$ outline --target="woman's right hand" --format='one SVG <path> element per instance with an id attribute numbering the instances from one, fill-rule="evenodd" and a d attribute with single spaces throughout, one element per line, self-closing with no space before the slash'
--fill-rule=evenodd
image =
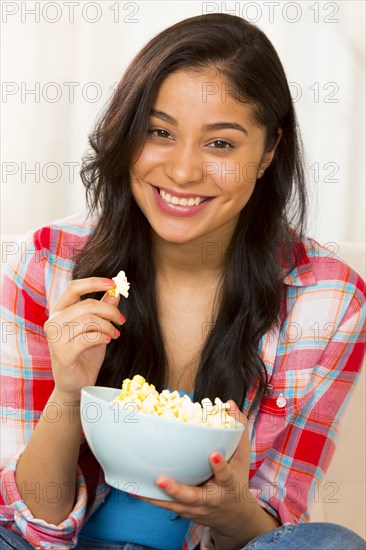
<path id="1" fill-rule="evenodd" d="M 79 400 L 81 388 L 85 386 L 94 385 L 96 381 L 105 356 L 107 344 L 113 339 L 118 337 L 119 333 L 111 323 L 111 321 L 118 325 L 122 325 L 126 319 L 118 310 L 119 297 L 110 296 L 106 293 L 101 300 L 92 299 L 80 300 L 81 296 L 91 292 L 106 291 L 114 286 L 114 281 L 99 277 L 92 277 L 71 281 L 57 302 L 44 326 L 50 352 L 56 391 L 65 398 Z"/>

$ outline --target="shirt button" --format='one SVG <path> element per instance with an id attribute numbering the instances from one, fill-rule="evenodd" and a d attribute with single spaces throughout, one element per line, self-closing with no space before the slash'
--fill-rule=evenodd
<path id="1" fill-rule="evenodd" d="M 284 396 L 282 392 L 277 399 L 276 401 L 276 405 L 280 408 L 286 407 L 287 401 Z"/>

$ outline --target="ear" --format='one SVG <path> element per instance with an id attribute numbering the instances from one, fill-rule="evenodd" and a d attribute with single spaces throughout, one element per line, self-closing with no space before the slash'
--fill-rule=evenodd
<path id="1" fill-rule="evenodd" d="M 269 151 L 265 152 L 263 156 L 258 170 L 257 179 L 261 178 L 263 175 L 266 169 L 271 163 L 277 147 L 282 137 L 283 133 L 281 128 L 279 128 L 278 131 L 278 136 L 274 145 Z"/>

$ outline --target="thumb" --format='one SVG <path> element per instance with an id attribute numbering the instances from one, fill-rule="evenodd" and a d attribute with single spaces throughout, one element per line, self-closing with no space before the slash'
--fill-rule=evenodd
<path id="1" fill-rule="evenodd" d="M 112 305 L 118 306 L 120 299 L 120 295 L 116 296 L 118 297 L 110 296 L 107 291 L 105 293 L 101 299 L 101 301 Z"/>
<path id="2" fill-rule="evenodd" d="M 110 296 L 107 291 L 101 299 L 102 302 L 110 304 L 116 306 L 117 308 L 120 300 L 120 295 L 116 296 L 118 297 Z M 126 319 L 122 312 L 120 310 L 120 312 L 123 317 L 125 321 Z"/>

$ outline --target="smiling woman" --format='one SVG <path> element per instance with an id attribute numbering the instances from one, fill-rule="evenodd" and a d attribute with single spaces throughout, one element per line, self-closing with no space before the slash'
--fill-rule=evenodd
<path id="1" fill-rule="evenodd" d="M 309 522 L 311 496 L 328 468 L 335 449 L 339 423 L 359 375 L 364 348 L 365 283 L 357 273 L 320 246 L 305 234 L 306 193 L 301 141 L 287 80 L 277 53 L 264 33 L 238 16 L 215 14 L 184 19 L 156 36 L 134 57 L 90 139 L 91 153 L 85 157 L 81 174 L 87 192 L 88 213 L 55 222 L 27 235 L 26 245 L 5 268 L 2 290 L 5 323 L 25 330 L 8 330 L 2 371 L 3 402 L 12 403 L 2 430 L 8 437 L 2 448 L 2 493 L 4 529 L 0 530 L 1 548 L 105 549 L 228 550 L 274 548 L 331 548 L 364 549 L 364 541 L 355 533 L 336 525 Z M 159 391 L 168 388 L 192 394 L 196 402 L 206 397 L 230 402 L 230 412 L 246 427 L 233 457 L 227 462 L 218 448 L 206 450 L 213 477 L 198 487 L 183 484 L 162 474 L 155 481 L 171 500 L 132 497 L 137 487 L 109 487 L 82 434 L 79 414 L 81 388 L 90 385 L 120 387 L 123 379 L 140 374 Z M 114 284 L 110 278 L 123 269 L 131 286 L 128 301 L 107 294 Z M 56 406 L 57 422 L 49 421 Z"/>

